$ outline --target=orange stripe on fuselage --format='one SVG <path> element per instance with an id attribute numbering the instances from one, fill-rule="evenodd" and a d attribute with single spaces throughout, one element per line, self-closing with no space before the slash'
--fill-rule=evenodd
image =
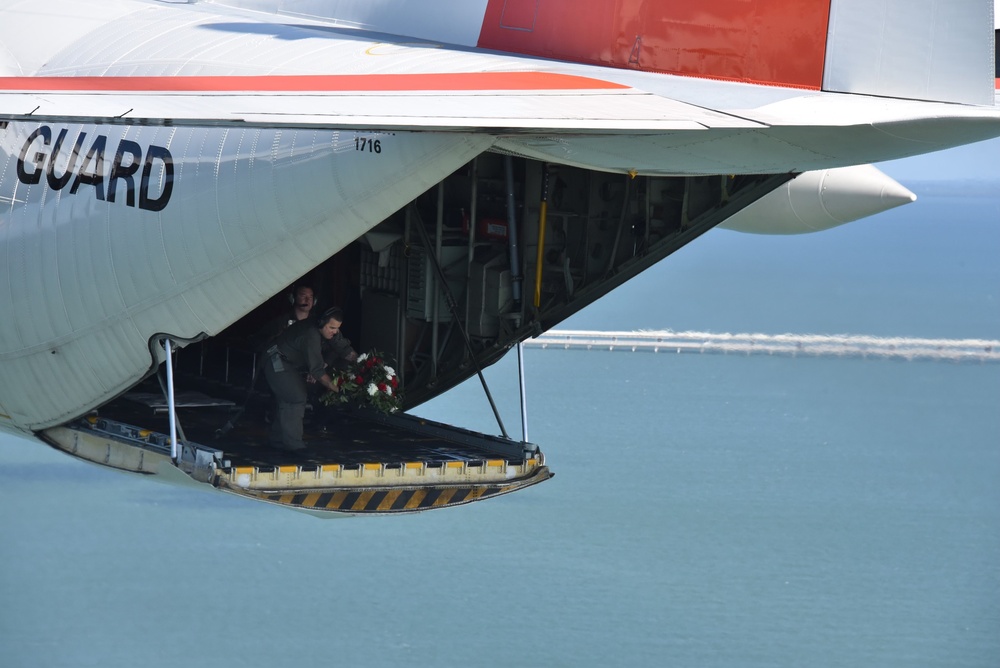
<path id="1" fill-rule="evenodd" d="M 607 90 L 628 88 L 622 85 L 586 77 L 543 72 L 488 72 L 483 73 L 384 74 L 374 75 L 297 75 L 237 76 L 61 77 L 0 77 L 0 90 L 13 91 L 194 92 L 416 92 L 570 90 Z"/>
<path id="2" fill-rule="evenodd" d="M 745 1 L 723 0 L 658 0 L 548 0 L 542 4 L 533 0 L 489 0 L 478 44 L 484 48 L 622 68 L 710 78 L 819 89 L 822 85 L 830 7 L 830 0 L 763 0 Z"/>

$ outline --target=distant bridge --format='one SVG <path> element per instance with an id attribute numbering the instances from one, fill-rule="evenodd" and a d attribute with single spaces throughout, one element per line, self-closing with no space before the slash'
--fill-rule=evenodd
<path id="1" fill-rule="evenodd" d="M 524 343 L 529 347 L 667 353 L 710 353 L 791 356 L 827 356 L 968 362 L 1000 362 L 1000 341 L 979 339 L 932 339 L 895 337 L 889 338 L 859 335 L 840 335 L 729 333 L 654 331 L 607 331 L 551 330 Z"/>

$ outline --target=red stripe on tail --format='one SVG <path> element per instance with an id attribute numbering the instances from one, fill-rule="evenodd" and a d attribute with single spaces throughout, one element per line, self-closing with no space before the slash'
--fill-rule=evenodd
<path id="1" fill-rule="evenodd" d="M 656 1 L 638 0 L 489 0 L 479 41 L 479 47 L 573 61 L 676 74 L 819 89 L 822 84 L 830 6 L 830 0 L 662 0 Z"/>

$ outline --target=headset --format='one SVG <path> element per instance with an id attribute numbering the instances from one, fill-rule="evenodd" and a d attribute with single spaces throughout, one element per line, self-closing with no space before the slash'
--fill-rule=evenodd
<path id="1" fill-rule="evenodd" d="M 299 289 L 306 288 L 310 290 L 313 294 L 313 304 L 312 308 L 315 309 L 318 302 L 316 298 L 314 289 L 310 285 L 304 284 L 296 284 L 291 287 L 287 295 L 287 299 L 292 306 L 297 306 L 297 293 Z"/>
<path id="2" fill-rule="evenodd" d="M 326 310 L 316 318 L 316 327 L 323 328 L 329 320 L 334 319 L 342 323 L 344 319 L 343 314 L 343 310 L 339 307 L 334 306 L 329 308 Z"/>

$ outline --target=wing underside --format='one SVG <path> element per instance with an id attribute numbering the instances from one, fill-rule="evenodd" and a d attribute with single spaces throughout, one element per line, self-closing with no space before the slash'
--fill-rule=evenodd
<path id="1" fill-rule="evenodd" d="M 0 120 L 42 123 L 90 123 L 135 126 L 273 128 L 477 133 L 491 135 L 500 149 L 548 161 L 608 171 L 665 174 L 771 173 L 807 171 L 898 158 L 989 138 L 1000 133 L 1000 115 L 992 108 L 809 92 L 751 109 L 712 109 L 602 79 L 549 72 L 496 72 L 477 74 L 453 73 L 402 75 L 134 77 L 0 77 Z"/>

